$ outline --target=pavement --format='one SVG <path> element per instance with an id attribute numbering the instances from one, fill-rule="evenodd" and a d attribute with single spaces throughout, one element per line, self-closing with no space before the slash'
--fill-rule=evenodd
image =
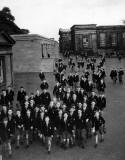
<path id="1" fill-rule="evenodd" d="M 39 142 L 35 142 L 27 149 L 23 146 L 18 150 L 13 149 L 13 155 L 11 159 L 14 160 L 125 160 L 125 84 L 121 85 L 118 82 L 115 86 L 110 79 L 109 74 L 112 67 L 116 67 L 118 68 L 122 66 L 125 70 L 125 59 L 123 59 L 121 63 L 116 59 L 107 59 L 106 62 L 106 72 L 107 76 L 106 79 L 106 83 L 107 89 L 106 87 L 107 107 L 104 114 L 104 115 L 106 122 L 107 133 L 106 133 L 104 142 L 99 144 L 98 146 L 95 150 L 94 145 L 94 137 L 90 140 L 87 141 L 87 144 L 84 149 L 77 147 L 71 148 L 67 150 L 64 150 L 54 144 L 52 144 L 52 151 L 50 155 L 48 155 L 46 150 L 44 146 Z M 15 77 L 15 91 L 16 93 L 19 87 L 19 86 L 23 85 L 26 89 L 28 93 L 33 92 L 40 86 L 40 81 L 38 75 L 38 73 L 25 73 L 23 74 L 16 74 Z M 55 85 L 54 77 L 52 73 L 47 73 L 46 76 L 48 82 L 50 87 L 49 88 L 50 92 L 52 93 L 53 86 Z M 124 84 L 125 82 L 125 76 L 124 78 Z"/>

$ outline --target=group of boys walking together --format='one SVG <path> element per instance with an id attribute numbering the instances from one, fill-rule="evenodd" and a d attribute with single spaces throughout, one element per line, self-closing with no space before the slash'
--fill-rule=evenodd
<path id="1" fill-rule="evenodd" d="M 40 139 L 41 143 L 46 146 L 48 153 L 52 152 L 51 151 L 52 141 L 55 141 L 57 145 L 65 149 L 77 145 L 83 148 L 86 148 L 87 139 L 91 138 L 94 134 L 95 138 L 95 148 L 97 147 L 100 134 L 100 142 L 104 142 L 105 125 L 105 121 L 103 115 L 104 110 L 106 106 L 105 87 L 106 89 L 105 80 L 105 71 L 101 62 L 95 71 L 96 66 L 92 67 L 92 72 L 87 69 L 80 77 L 78 73 L 69 74 L 66 79 L 65 73 L 63 73 L 63 69 L 55 74 L 56 84 L 53 90 L 53 99 L 48 91 L 49 85 L 45 79 L 44 73 L 40 73 L 39 76 L 41 80 L 41 86 L 42 94 L 38 89 L 35 94 L 31 93 L 29 97 L 24 88 L 20 87 L 17 96 L 18 105 L 15 112 L 12 107 L 14 98 L 14 93 L 9 86 L 9 93 L 4 89 L 1 97 L 1 101 L 2 109 L 0 113 L 0 134 L 1 140 L 3 147 L 3 152 L 7 146 L 9 152 L 9 156 L 12 156 L 12 142 L 15 141 L 16 146 L 17 150 L 23 142 L 27 148 L 35 141 Z M 95 65 L 96 61 L 91 64 Z M 92 77 L 90 81 L 90 76 Z"/>

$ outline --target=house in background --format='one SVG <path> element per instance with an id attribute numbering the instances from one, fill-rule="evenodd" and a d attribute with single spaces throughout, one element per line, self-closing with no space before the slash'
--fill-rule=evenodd
<path id="1" fill-rule="evenodd" d="M 74 53 L 77 54 L 84 54 L 86 52 L 89 54 L 96 53 L 97 51 L 97 46 L 96 39 L 97 41 L 96 28 L 96 24 L 90 24 L 86 25 L 75 25 L 71 27 L 71 47 Z"/>
<path id="2" fill-rule="evenodd" d="M 97 30 L 97 43 L 98 53 L 102 54 L 104 51 L 107 55 L 120 54 L 125 55 L 125 26 L 123 25 L 114 25 L 112 26 L 98 26 L 96 30 Z"/>
<path id="3" fill-rule="evenodd" d="M 67 43 L 66 42 L 67 46 L 65 45 L 65 41 L 59 41 L 59 45 L 60 49 L 63 45 L 63 50 L 66 50 L 66 48 L 70 48 L 73 53 L 75 54 L 79 54 L 79 55 L 87 53 L 87 55 L 92 55 L 90 56 L 99 55 L 105 55 L 103 54 L 112 55 L 116 55 L 120 54 L 125 55 L 125 25 L 121 25 L 103 26 L 98 26 L 95 24 L 87 24 L 85 25 L 74 25 L 70 28 L 69 33 L 71 33 L 69 36 L 71 40 L 71 44 Z M 59 33 L 60 37 L 59 39 L 61 39 L 61 33 L 60 35 Z"/>
<path id="4" fill-rule="evenodd" d="M 40 86 L 41 82 L 39 76 L 39 72 L 41 71 L 51 73 L 48 75 L 53 75 L 54 65 L 55 59 L 59 57 L 59 47 L 58 42 L 51 38 L 47 38 L 40 35 L 34 34 L 22 34 L 18 35 L 13 35 L 11 36 L 15 41 L 16 42 L 12 49 L 13 53 L 13 61 L 14 81 L 14 86 L 15 92 L 16 94 L 21 85 L 22 86 L 25 88 L 28 93 L 34 92 L 35 94 L 36 90 L 36 89 L 40 89 Z M 50 76 L 50 80 L 51 82 L 51 78 Z"/>
<path id="5" fill-rule="evenodd" d="M 51 39 L 44 37 L 40 35 L 34 34 L 24 34 L 20 35 L 12 35 L 12 37 L 16 42 L 16 43 L 13 47 L 13 63 L 14 73 L 29 72 L 41 72 L 39 71 L 43 69 L 42 63 L 42 61 L 44 65 L 52 67 L 50 66 L 52 61 L 54 61 L 54 59 L 59 57 L 59 47 L 58 42 L 53 39 Z M 46 62 L 48 63 L 44 63 L 44 61 Z M 42 68 L 40 67 L 42 66 Z"/>
<path id="6" fill-rule="evenodd" d="M 0 92 L 3 88 L 4 89 L 9 85 L 13 86 L 13 58 L 12 47 L 15 43 L 15 41 L 7 34 L 3 32 L 0 32 Z"/>
<path id="7" fill-rule="evenodd" d="M 66 52 L 71 50 L 71 31 L 67 29 L 59 29 L 59 36 L 60 34 L 59 41 L 59 47 L 60 53 L 64 53 L 63 54 Z"/>

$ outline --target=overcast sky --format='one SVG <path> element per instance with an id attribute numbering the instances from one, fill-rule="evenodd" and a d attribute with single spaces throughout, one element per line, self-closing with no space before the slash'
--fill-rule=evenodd
<path id="1" fill-rule="evenodd" d="M 10 8 L 12 13 L 15 17 L 15 22 L 20 28 L 24 28 L 29 29 L 31 33 L 40 34 L 47 37 L 51 38 L 54 37 L 57 41 L 58 39 L 58 34 L 59 28 L 64 28 L 69 29 L 72 25 L 77 24 L 88 24 L 92 23 L 100 25 L 113 25 L 122 24 L 122 19 L 125 19 L 125 0 L 0 0 L 0 9 L 1 9 L 5 6 L 9 7 Z"/>

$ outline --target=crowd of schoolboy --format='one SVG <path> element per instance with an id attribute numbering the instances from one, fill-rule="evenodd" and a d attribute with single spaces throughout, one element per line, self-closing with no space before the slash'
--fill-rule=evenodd
<path id="1" fill-rule="evenodd" d="M 42 93 L 38 90 L 34 93 L 31 93 L 28 97 L 28 94 L 22 86 L 17 94 L 17 102 L 16 111 L 14 111 L 13 103 L 14 99 L 14 92 L 10 86 L 5 90 L 3 90 L 0 101 L 2 108 L 0 114 L 0 138 L 2 145 L 2 152 L 4 153 L 7 146 L 10 158 L 12 155 L 12 142 L 15 141 L 15 147 L 18 149 L 22 143 L 28 148 L 35 140 L 40 139 L 42 144 L 46 146 L 49 154 L 51 151 L 52 140 L 59 146 L 65 149 L 77 145 L 83 148 L 86 148 L 87 139 L 91 138 L 94 134 L 95 138 L 95 149 L 98 145 L 99 137 L 100 134 L 100 142 L 104 142 L 104 133 L 106 133 L 105 125 L 105 121 L 103 115 L 104 110 L 106 106 L 105 87 L 106 89 L 105 78 L 106 74 L 104 69 L 105 59 L 101 59 L 99 63 L 97 63 L 95 58 L 91 58 L 93 59 L 88 59 L 84 62 L 80 61 L 74 62 L 70 58 L 68 65 L 72 72 L 67 77 L 67 70 L 68 66 L 61 60 L 55 63 L 56 68 L 54 73 L 56 84 L 53 90 L 53 96 L 51 96 L 48 90 L 50 84 L 47 83 L 44 73 L 42 71 L 39 75 L 41 82 L 40 86 Z M 79 70 L 81 66 L 83 70 L 81 76 L 78 71 L 72 70 L 73 66 L 77 66 Z"/>

